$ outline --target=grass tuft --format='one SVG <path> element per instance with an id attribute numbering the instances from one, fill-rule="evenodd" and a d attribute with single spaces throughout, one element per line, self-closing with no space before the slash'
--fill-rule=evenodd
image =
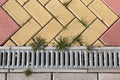
<path id="1" fill-rule="evenodd" d="M 73 44 L 80 44 L 78 45 L 83 46 L 84 43 L 82 37 L 77 35 L 78 36 L 75 36 L 71 39 L 73 40 Z"/>
<path id="2" fill-rule="evenodd" d="M 62 26 L 63 30 L 66 30 L 68 26 Z"/>
<path id="3" fill-rule="evenodd" d="M 64 37 L 59 37 L 57 43 L 55 45 L 56 49 L 59 50 L 65 50 L 69 48 L 70 47 L 69 43 L 68 38 Z"/>
<path id="4" fill-rule="evenodd" d="M 68 7 L 68 6 L 70 2 L 71 1 L 66 1 L 64 2 L 63 3 L 64 7 Z"/>
<path id="5" fill-rule="evenodd" d="M 93 48 L 94 47 L 90 45 L 86 45 L 88 51 L 92 50 Z"/>
<path id="6" fill-rule="evenodd" d="M 24 72 L 24 73 L 27 77 L 31 75 L 32 75 L 32 71 L 30 69 L 26 69 Z"/>
<path id="7" fill-rule="evenodd" d="M 88 27 L 88 23 L 87 22 L 85 19 L 81 18 L 82 19 L 78 21 L 83 25 L 83 26 L 87 28 Z"/>
<path id="8" fill-rule="evenodd" d="M 47 44 L 46 39 L 44 39 L 40 37 L 36 37 L 34 40 L 34 38 L 32 39 L 34 42 L 30 44 L 30 45 L 34 51 L 40 50 L 45 48 Z"/>

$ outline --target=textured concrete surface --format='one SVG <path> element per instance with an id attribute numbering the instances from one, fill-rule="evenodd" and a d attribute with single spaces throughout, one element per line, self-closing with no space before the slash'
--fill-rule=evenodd
<path id="1" fill-rule="evenodd" d="M 53 73 L 54 80 L 97 80 L 97 74 L 93 73 L 89 74 L 90 73 L 55 73 L 54 75 Z"/>
<path id="2" fill-rule="evenodd" d="M 115 73 L 117 74 L 107 73 L 100 73 L 99 76 L 99 80 L 120 80 L 120 74 L 118 73 L 119 74 Z"/>
<path id="3" fill-rule="evenodd" d="M 28 77 L 27 77 L 22 73 L 8 73 L 7 76 L 7 80 L 51 80 L 51 75 L 48 73 L 35 73 Z"/>
<path id="4" fill-rule="evenodd" d="M 120 78 L 120 69 L 87 69 L 89 70 L 85 69 L 34 69 L 30 70 L 32 71 L 32 75 L 28 76 L 30 77 L 25 76 L 25 74 L 23 72 L 27 69 L 20 69 L 10 70 L 4 69 L 0 69 L 0 80 L 119 80 Z"/>
<path id="5" fill-rule="evenodd" d="M 0 80 L 6 80 L 5 75 L 4 73 L 0 73 Z"/>

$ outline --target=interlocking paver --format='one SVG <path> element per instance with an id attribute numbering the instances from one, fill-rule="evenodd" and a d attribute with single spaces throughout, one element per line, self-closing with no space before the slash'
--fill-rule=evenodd
<path id="1" fill-rule="evenodd" d="M 23 5 L 29 0 L 16 0 L 22 5 Z"/>
<path id="2" fill-rule="evenodd" d="M 10 80 L 51 80 L 51 76 L 50 73 L 35 73 L 28 77 L 24 76 L 26 75 L 22 73 L 8 73 L 7 75 L 7 79 Z"/>
<path id="3" fill-rule="evenodd" d="M 35 43 L 34 42 L 32 39 L 26 43 L 26 46 L 30 46 L 31 43 Z"/>
<path id="4" fill-rule="evenodd" d="M 9 16 L 1 7 L 0 10 L 0 20 L 1 18 L 0 23 L 0 45 L 1 45 L 9 39 L 13 33 L 15 33 L 19 28 L 19 27 Z"/>
<path id="5" fill-rule="evenodd" d="M 68 27 L 60 33 L 58 37 L 60 36 L 65 37 L 71 38 L 76 36 L 80 34 L 85 28 L 79 21 L 78 19 L 75 19 L 67 26 L 64 27 Z"/>
<path id="6" fill-rule="evenodd" d="M 62 3 L 69 2 L 72 0 L 60 0 Z"/>
<path id="7" fill-rule="evenodd" d="M 5 4 L 4 6 L 3 4 L 3 8 L 8 12 L 10 16 L 12 16 L 17 23 L 22 26 L 30 17 L 28 13 L 14 0 L 8 0 Z"/>
<path id="8" fill-rule="evenodd" d="M 51 46 L 55 46 L 56 42 L 57 43 L 54 39 L 47 45 Z"/>
<path id="9" fill-rule="evenodd" d="M 100 37 L 101 35 L 102 34 L 106 31 L 107 27 L 101 22 L 97 19 L 91 26 L 90 25 L 86 31 L 84 31 L 84 33 L 82 35 L 84 42 L 88 45 L 90 45 Z"/>
<path id="10" fill-rule="evenodd" d="M 93 73 L 92 74 L 88 73 L 54 73 L 53 76 L 54 80 L 97 80 L 97 74 Z"/>
<path id="11" fill-rule="evenodd" d="M 99 41 L 98 39 L 93 45 L 94 46 L 99 47 L 100 46 L 104 46 L 104 44 Z"/>
<path id="12" fill-rule="evenodd" d="M 44 5 L 45 4 L 50 0 L 37 0 L 40 2 Z"/>
<path id="13" fill-rule="evenodd" d="M 32 38 L 32 36 L 36 34 L 41 28 L 41 26 L 37 23 L 36 23 L 34 19 L 32 19 L 24 25 L 18 32 L 11 37 L 12 40 L 18 45 L 25 45 L 26 42 L 31 38 Z"/>
<path id="14" fill-rule="evenodd" d="M 0 0 L 0 6 L 1 6 L 8 0 Z"/>
<path id="15" fill-rule="evenodd" d="M 90 4 L 93 0 L 82 0 L 86 5 Z"/>
<path id="16" fill-rule="evenodd" d="M 31 0 L 24 6 L 27 11 L 41 24 L 43 27 L 52 17 L 39 3 L 35 0 Z M 34 7 L 32 6 L 30 5 L 34 5 Z"/>
<path id="17" fill-rule="evenodd" d="M 85 20 L 88 24 L 92 22 L 96 17 L 95 16 L 83 3 L 79 0 L 72 0 L 68 7 L 79 19 L 85 19 Z"/>
<path id="18" fill-rule="evenodd" d="M 48 42 L 54 38 L 62 29 L 62 27 L 54 18 L 50 23 L 46 24 L 48 25 L 44 27 L 46 28 L 42 29 L 43 30 L 39 32 L 36 36 L 41 36 L 41 37 L 46 39 L 47 43 Z"/>
<path id="19" fill-rule="evenodd" d="M 105 32 L 105 35 L 104 33 L 100 39 L 104 44 L 104 45 L 108 46 L 107 45 L 113 46 L 117 46 L 118 45 L 119 47 L 120 43 L 120 36 L 119 38 L 120 34 L 120 30 L 119 32 L 120 28 L 120 18 L 109 30 Z"/>
<path id="20" fill-rule="evenodd" d="M 89 7 L 102 21 L 105 22 L 105 23 L 109 28 L 118 18 L 105 4 L 104 6 L 104 2 L 103 4 L 101 0 L 94 0 L 94 2 L 92 2 L 92 3 Z"/>
<path id="21" fill-rule="evenodd" d="M 100 73 L 99 76 L 99 80 L 120 80 L 120 74 L 118 73 L 119 74 L 111 73 Z"/>
<path id="22" fill-rule="evenodd" d="M 46 6 L 46 7 L 54 16 L 55 17 L 61 22 L 64 26 L 70 22 L 74 17 L 62 4 L 59 4 L 61 3 L 57 0 L 51 0 Z"/>
<path id="23" fill-rule="evenodd" d="M 6 46 L 17 46 L 10 40 L 9 40 L 3 45 Z"/>
<path id="24" fill-rule="evenodd" d="M 101 0 L 104 2 L 115 12 L 119 17 L 120 15 L 120 5 L 119 7 L 120 3 L 120 0 Z"/>
<path id="25" fill-rule="evenodd" d="M 120 23 L 119 21 L 115 23 L 115 21 L 117 21 L 120 11 L 119 4 L 120 1 L 114 0 L 66 0 L 0 0 L 0 6 L 2 10 L 0 11 L 7 12 L 4 15 L 8 15 L 9 19 L 3 17 L 1 17 L 4 14 L 0 14 L 1 20 L 2 24 L 0 24 L 0 33 L 5 34 L 3 35 L 0 34 L 0 45 L 10 46 L 12 45 L 13 46 L 18 45 L 16 46 L 23 45 L 27 46 L 32 42 L 32 38 L 36 36 L 40 36 L 48 40 L 48 44 L 52 46 L 52 42 L 56 42 L 53 40 L 56 39 L 56 41 L 59 36 L 65 37 L 69 37 L 69 39 L 73 39 L 70 37 L 73 37 L 80 34 L 84 38 L 83 42 L 85 42 L 90 45 L 97 46 L 109 45 L 113 45 L 117 46 L 120 45 L 119 40 L 120 42 L 119 38 L 115 38 L 119 35 L 118 29 L 119 25 L 118 26 L 115 30 L 114 24 L 115 25 Z M 83 26 L 80 22 L 83 18 L 86 24 L 87 22 L 88 28 Z M 23 38 L 19 38 L 26 32 L 27 37 Z M 116 35 L 110 38 L 109 36 L 112 34 Z M 66 27 L 66 25 L 68 25 L 66 30 L 61 27 Z M 66 1 L 67 2 L 69 2 L 69 1 L 71 2 L 67 5 Z M 11 25 L 13 26 L 9 29 L 8 26 L 12 26 Z M 30 19 L 32 19 L 32 23 L 28 22 L 31 21 Z M 17 26 L 17 29 L 12 27 Z M 107 27 L 111 28 L 110 29 L 109 28 L 107 32 Z M 18 30 L 18 29 L 20 25 L 20 30 Z M 30 26 L 35 26 L 33 30 L 33 27 Z M 37 27 L 34 25 L 35 23 Z M 31 31 L 31 33 L 27 32 Z M 5 11 L 3 11 L 4 8 Z M 31 28 L 26 28 L 29 27 Z M 102 37 L 100 36 L 103 35 Z"/>
<path id="26" fill-rule="evenodd" d="M 5 74 L 2 74 L 1 72 L 0 76 L 0 80 L 5 80 Z"/>

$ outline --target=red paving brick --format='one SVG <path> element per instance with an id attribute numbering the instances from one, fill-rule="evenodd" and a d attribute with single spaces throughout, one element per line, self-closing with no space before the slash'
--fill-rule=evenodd
<path id="1" fill-rule="evenodd" d="M 10 36 L 16 31 L 20 28 L 19 27 L 10 17 L 1 7 L 0 10 L 0 45 L 1 45 L 6 41 L 7 41 Z"/>
<path id="2" fill-rule="evenodd" d="M 103 2 L 105 2 L 116 14 L 120 16 L 120 0 L 103 0 Z"/>
<path id="3" fill-rule="evenodd" d="M 100 39 L 106 46 L 120 46 L 120 18 L 108 31 L 104 34 L 103 35 Z"/>
<path id="4" fill-rule="evenodd" d="M 1 6 L 8 0 L 0 0 L 0 6 Z"/>

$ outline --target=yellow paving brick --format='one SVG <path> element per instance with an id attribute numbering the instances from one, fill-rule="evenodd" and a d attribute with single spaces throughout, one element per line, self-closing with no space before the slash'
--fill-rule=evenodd
<path id="1" fill-rule="evenodd" d="M 67 26 L 66 30 L 63 30 L 60 34 L 59 36 L 66 37 L 70 38 L 76 36 L 82 32 L 85 28 L 79 21 L 80 20 L 75 19 Z"/>
<path id="2" fill-rule="evenodd" d="M 24 6 L 27 11 L 41 24 L 43 27 L 52 17 L 39 3 L 35 0 L 31 0 Z M 34 7 L 33 8 L 33 6 L 34 6 Z"/>
<path id="3" fill-rule="evenodd" d="M 105 22 L 108 27 L 112 24 L 113 24 L 114 21 L 118 18 L 106 5 L 100 0 L 94 0 L 94 2 L 91 2 L 93 3 L 89 6 L 90 8 L 99 18 Z"/>
<path id="4" fill-rule="evenodd" d="M 88 45 L 90 45 L 95 41 L 104 33 L 107 28 L 102 22 L 97 19 L 93 24 L 89 27 L 88 28 L 82 35 L 84 42 Z"/>
<path id="5" fill-rule="evenodd" d="M 81 0 L 87 5 L 94 0 Z"/>
<path id="6" fill-rule="evenodd" d="M 23 5 L 29 0 L 16 0 L 22 5 Z"/>
<path id="7" fill-rule="evenodd" d="M 40 2 L 44 5 L 45 4 L 50 0 L 37 0 Z"/>
<path id="8" fill-rule="evenodd" d="M 70 3 L 68 8 L 80 19 L 82 18 L 86 20 L 88 24 L 92 22 L 96 17 L 95 16 L 83 3 L 79 0 L 72 0 L 72 2 Z"/>
<path id="9" fill-rule="evenodd" d="M 32 19 L 28 22 L 26 23 L 28 24 L 26 24 L 16 33 L 12 36 L 12 40 L 18 45 L 25 45 L 26 42 L 37 32 L 41 29 L 41 26 L 40 26 L 35 22 L 36 21 Z"/>
<path id="10" fill-rule="evenodd" d="M 101 46 L 99 47 L 104 46 L 98 39 L 93 45 L 93 46 L 97 47 Z"/>
<path id="11" fill-rule="evenodd" d="M 30 17 L 30 16 L 18 3 L 14 0 L 8 0 L 4 6 L 3 7 L 15 20 L 18 24 L 22 26 Z"/>
<path id="12" fill-rule="evenodd" d="M 65 25 L 71 21 L 74 17 L 61 3 L 57 0 L 51 0 L 46 6 L 47 9 L 56 17 L 57 17 L 58 20 L 64 25 Z"/>
<path id="13" fill-rule="evenodd" d="M 47 45 L 49 46 L 53 46 L 54 47 L 57 42 L 54 40 L 53 40 Z"/>
<path id="14" fill-rule="evenodd" d="M 48 42 L 54 38 L 62 29 L 62 26 L 54 19 L 46 26 L 44 26 L 46 27 L 35 36 L 39 36 L 46 39 L 47 41 Z"/>
<path id="15" fill-rule="evenodd" d="M 70 2 L 72 0 L 59 0 L 63 3 Z"/>
<path id="16" fill-rule="evenodd" d="M 32 39 L 25 44 L 26 46 L 30 46 L 31 43 L 35 43 L 34 42 Z"/>
<path id="17" fill-rule="evenodd" d="M 15 44 L 10 40 L 9 40 L 3 45 L 6 46 L 15 46 Z"/>

